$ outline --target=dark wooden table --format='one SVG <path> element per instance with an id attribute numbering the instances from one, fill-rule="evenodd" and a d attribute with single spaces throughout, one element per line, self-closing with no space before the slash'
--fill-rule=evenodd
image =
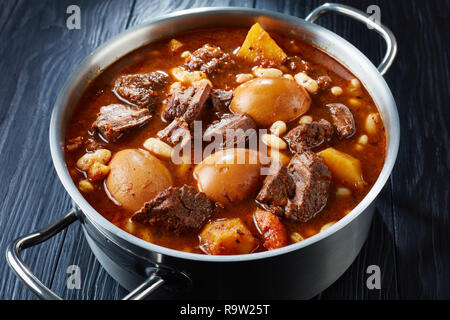
<path id="1" fill-rule="evenodd" d="M 340 279 L 320 295 L 317 299 L 450 299 L 449 148 L 449 85 L 450 1 L 369 1 L 340 1 L 365 11 L 369 5 L 377 4 L 381 10 L 381 21 L 392 29 L 398 40 L 399 48 L 398 58 L 385 77 L 397 102 L 401 124 L 401 143 L 396 168 L 377 201 L 377 210 L 368 241 L 354 263 Z M 166 13 L 182 9 L 205 6 L 240 6 L 262 8 L 302 17 L 325 1 L 277 1 L 261 0 L 239 1 L 183 1 L 179 0 L 163 1 L 129 0 L 99 1 L 70 0 L 56 1 L 4 1 L 0 2 L 0 155 L 0 253 L 4 254 L 7 244 L 19 236 L 42 227 L 61 215 L 70 207 L 70 199 L 57 178 L 49 153 L 48 130 L 51 111 L 58 93 L 71 72 L 81 60 L 102 43 L 125 29 Z M 25 258 L 40 279 L 65 299 L 117 299 L 127 294 L 102 268 L 92 254 L 82 234 L 79 224 L 75 225 L 41 246 L 26 251 Z M 319 23 L 341 35 L 361 49 L 376 65 L 384 53 L 384 43 L 363 25 L 341 17 L 330 15 L 320 19 Z M 0 299 L 37 299 L 15 276 L 2 256 L 0 260 Z M 66 8 L 73 3 L 81 8 L 81 30 L 68 30 L 66 26 Z M 82 282 L 80 291 L 66 289 L 67 269 L 68 265 L 78 265 L 81 269 Z M 381 290 L 369 290 L 366 285 L 367 269 L 372 264 L 381 268 Z"/>

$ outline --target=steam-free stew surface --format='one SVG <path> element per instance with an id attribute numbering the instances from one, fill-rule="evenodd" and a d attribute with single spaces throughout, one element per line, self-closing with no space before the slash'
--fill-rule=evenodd
<path id="1" fill-rule="evenodd" d="M 333 174 L 327 205 L 315 217 L 306 222 L 293 221 L 288 219 L 280 218 L 287 231 L 288 244 L 299 240 L 298 235 L 307 238 L 319 232 L 326 225 L 337 221 L 343 217 L 359 203 L 371 188 L 379 175 L 385 159 L 386 142 L 384 126 L 379 123 L 376 132 L 367 132 L 367 116 L 379 113 L 373 101 L 363 86 L 358 87 L 355 76 L 335 60 L 320 50 L 306 43 L 289 36 L 269 33 L 288 57 L 299 56 L 311 66 L 309 76 L 314 79 L 324 76 L 331 78 L 331 84 L 325 89 L 311 95 L 311 107 L 303 116 L 309 116 L 314 120 L 325 119 L 331 122 L 330 112 L 325 105 L 331 103 L 343 103 L 352 111 L 356 125 L 356 133 L 348 139 L 339 139 L 335 136 L 328 142 L 313 150 L 316 154 L 330 146 L 361 161 L 360 162 L 365 183 L 360 189 L 351 189 Z M 79 100 L 68 125 L 66 136 L 67 147 L 79 137 L 110 150 L 113 156 L 123 149 L 143 149 L 144 142 L 169 124 L 160 118 L 164 107 L 163 101 L 153 108 L 153 117 L 149 123 L 124 135 L 114 143 L 103 141 L 91 128 L 101 107 L 122 102 L 113 92 L 114 81 L 122 75 L 147 73 L 160 70 L 170 75 L 172 68 L 184 65 L 185 59 L 181 54 L 186 51 L 193 52 L 207 43 L 218 46 L 233 57 L 237 64 L 207 76 L 214 88 L 233 90 L 240 84 L 236 82 L 236 75 L 250 73 L 261 62 L 253 63 L 239 58 L 233 54 L 244 42 L 248 29 L 244 28 L 223 28 L 202 30 L 181 34 L 155 42 L 137 50 L 116 62 L 93 80 Z M 133 222 L 130 218 L 134 212 L 127 210 L 111 197 L 106 189 L 104 180 L 90 182 L 94 189 L 83 194 L 87 200 L 97 211 L 114 224 L 138 237 L 158 245 L 188 252 L 203 253 L 199 241 L 199 232 L 176 234 L 161 228 Z M 259 242 L 256 251 L 264 251 L 263 240 L 259 230 L 255 226 L 253 215 L 260 206 L 255 199 L 256 193 L 248 199 L 219 206 L 211 220 L 217 220 L 223 218 L 240 218 Z M 86 173 L 76 167 L 77 160 L 86 153 L 89 148 L 88 143 L 79 148 L 66 147 L 66 160 L 71 176 L 76 184 L 86 179 Z M 197 188 L 197 181 L 193 178 L 194 165 L 185 172 L 179 173 L 178 167 L 169 160 L 157 156 L 171 173 L 173 185 L 180 187 L 185 184 Z M 182 45 L 181 49 L 173 52 L 169 41 L 175 37 Z M 203 118 L 205 128 L 215 117 L 211 110 Z M 171 79 L 161 91 L 163 96 L 168 93 L 168 88 L 175 80 Z M 287 124 L 289 129 L 296 127 L 300 123 L 298 118 Z M 287 74 L 296 75 L 284 66 L 274 66 Z M 334 95 L 332 90 L 335 86 L 343 90 L 340 95 Z M 294 154 L 285 149 L 284 154 L 290 157 Z"/>

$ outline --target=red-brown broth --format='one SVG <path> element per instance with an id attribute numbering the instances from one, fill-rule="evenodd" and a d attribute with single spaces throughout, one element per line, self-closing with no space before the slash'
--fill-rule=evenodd
<path id="1" fill-rule="evenodd" d="M 360 152 L 354 148 L 357 140 L 364 132 L 364 122 L 369 113 L 378 112 L 375 104 L 363 86 L 358 95 L 362 107 L 355 108 L 348 104 L 348 99 L 353 96 L 347 92 L 350 80 L 356 77 L 334 59 L 319 49 L 309 44 L 289 36 L 271 33 L 272 37 L 288 55 L 299 55 L 313 65 L 313 76 L 328 75 L 332 80 L 332 86 L 339 86 L 344 89 L 344 93 L 337 97 L 331 94 L 329 89 L 316 95 L 312 95 L 312 104 L 308 113 L 315 121 L 323 118 L 331 121 L 329 113 L 324 104 L 331 103 L 343 103 L 349 107 L 353 114 L 356 122 L 357 132 L 352 138 L 345 140 L 334 139 L 329 143 L 313 150 L 317 152 L 331 146 L 360 160 L 366 185 L 358 192 L 353 192 L 350 197 L 336 197 L 335 189 L 343 185 L 339 181 L 333 180 L 327 205 L 316 217 L 305 223 L 282 220 L 289 233 L 297 232 L 306 238 L 318 233 L 323 225 L 341 219 L 363 199 L 375 182 L 383 166 L 386 152 L 386 139 L 384 127 L 376 136 L 371 136 L 368 144 Z M 93 80 L 80 98 L 68 124 L 66 135 L 66 142 L 76 137 L 92 138 L 91 125 L 95 120 L 101 107 L 112 103 L 121 103 L 112 91 L 114 80 L 124 74 L 145 73 L 160 70 L 168 73 L 172 67 L 183 65 L 184 59 L 180 57 L 180 53 L 174 54 L 170 51 L 168 43 L 172 38 L 166 38 L 150 44 L 131 53 L 114 63 Z M 154 228 L 128 222 L 131 214 L 116 204 L 109 198 L 102 181 L 94 184 L 95 191 L 84 195 L 87 200 L 97 211 L 114 224 L 141 238 L 162 246 L 185 251 L 200 253 L 198 234 L 177 235 Z M 214 44 L 231 53 L 244 42 L 248 29 L 234 28 L 199 30 L 176 35 L 175 38 L 184 44 L 182 51 L 187 50 L 192 52 L 206 43 Z M 141 148 L 145 140 L 153 136 L 167 125 L 161 118 L 162 105 L 154 113 L 153 118 L 150 124 L 126 134 L 116 142 L 105 145 L 113 154 L 123 149 Z M 213 219 L 240 217 L 258 238 L 259 234 L 253 222 L 252 215 L 258 205 L 253 198 L 218 210 Z M 238 85 L 235 81 L 235 74 L 251 72 L 253 65 L 240 61 L 233 68 L 210 78 L 215 88 L 232 89 Z M 73 151 L 66 150 L 66 162 L 75 183 L 85 178 L 84 173 L 76 169 L 76 161 L 87 151 L 83 148 Z M 174 177 L 175 186 L 186 184 L 197 186 L 192 174 L 193 167 L 185 176 Z M 170 161 L 164 161 L 170 171 L 175 167 Z M 291 128 L 298 124 L 298 119 L 287 125 Z M 257 250 L 264 250 L 261 244 Z"/>

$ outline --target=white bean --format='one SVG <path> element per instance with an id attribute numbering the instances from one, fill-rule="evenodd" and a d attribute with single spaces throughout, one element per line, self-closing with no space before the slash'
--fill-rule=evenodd
<path id="1" fill-rule="evenodd" d="M 104 164 L 108 163 L 111 157 L 111 152 L 107 149 L 99 149 L 92 153 L 87 153 L 82 156 L 77 162 L 77 167 L 83 171 L 87 171 L 95 162 L 100 162 L 98 163 Z"/>
<path id="2" fill-rule="evenodd" d="M 176 67 L 170 70 L 170 72 L 175 79 L 185 84 L 191 84 L 194 82 L 199 81 L 204 79 L 208 79 L 206 73 L 199 71 L 195 71 L 189 72 L 180 68 Z"/>
<path id="3" fill-rule="evenodd" d="M 342 88 L 338 86 L 335 86 L 331 88 L 331 92 L 334 96 L 338 96 L 342 94 L 343 93 L 343 89 Z"/>
<path id="4" fill-rule="evenodd" d="M 336 193 L 337 196 L 346 197 L 350 196 L 351 194 L 351 193 L 350 189 L 343 187 L 339 187 L 341 188 L 337 188 Z"/>
<path id="5" fill-rule="evenodd" d="M 372 113 L 368 115 L 365 122 L 365 128 L 367 133 L 371 135 L 373 135 L 377 133 L 378 129 L 378 125 L 381 121 L 380 117 L 378 113 Z"/>
<path id="6" fill-rule="evenodd" d="M 334 221 L 330 222 L 322 226 L 322 228 L 320 229 L 320 233 L 321 232 L 327 229 L 336 223 L 337 222 Z"/>
<path id="7" fill-rule="evenodd" d="M 281 136 L 287 131 L 287 127 L 286 123 L 280 120 L 275 122 L 274 122 L 270 128 L 271 133 L 277 136 Z"/>
<path id="8" fill-rule="evenodd" d="M 355 78 L 354 80 L 353 78 L 350 82 L 350 85 L 355 88 L 360 88 L 361 86 L 361 84 L 359 80 Z"/>
<path id="9" fill-rule="evenodd" d="M 255 77 L 252 74 L 248 73 L 244 73 L 240 74 L 237 74 L 236 77 L 236 82 L 239 83 L 243 83 L 250 80 Z"/>
<path id="10" fill-rule="evenodd" d="M 361 100 L 356 98 L 350 98 L 348 101 L 350 105 L 354 106 L 355 107 L 360 107 L 362 104 Z"/>
<path id="11" fill-rule="evenodd" d="M 296 243 L 304 240 L 304 239 L 298 232 L 294 232 L 292 233 L 291 233 L 290 237 L 292 241 L 292 242 Z"/>
<path id="12" fill-rule="evenodd" d="M 316 81 L 310 77 L 305 73 L 303 72 L 297 73 L 294 77 L 298 84 L 304 87 L 308 92 L 312 94 L 317 92 L 318 88 L 318 84 L 317 81 Z"/>
<path id="13" fill-rule="evenodd" d="M 94 186 L 87 180 L 80 180 L 78 184 L 79 190 L 84 193 L 90 193 L 90 192 L 94 191 Z"/>
<path id="14" fill-rule="evenodd" d="M 363 135 L 359 137 L 358 142 L 358 143 L 362 145 L 366 145 L 368 142 L 368 137 L 367 135 Z"/>
<path id="15" fill-rule="evenodd" d="M 257 77 L 280 77 L 284 74 L 283 73 L 281 70 L 273 68 L 265 68 L 257 67 L 253 69 L 253 74 Z"/>
<path id="16" fill-rule="evenodd" d="M 286 142 L 277 136 L 272 134 L 263 134 L 261 138 L 263 143 L 272 148 L 280 150 L 284 150 L 287 149 L 287 145 Z"/>
<path id="17" fill-rule="evenodd" d="M 143 146 L 148 150 L 156 155 L 166 158 L 171 158 L 173 152 L 173 148 L 164 142 L 158 139 L 154 138 L 149 138 L 144 142 Z"/>
<path id="18" fill-rule="evenodd" d="M 186 51 L 182 52 L 180 56 L 182 57 L 180 58 L 186 58 L 190 56 L 191 54 L 191 52 L 189 51 Z"/>
<path id="19" fill-rule="evenodd" d="M 303 116 L 302 116 L 299 121 L 300 124 L 308 124 L 312 122 L 313 120 L 313 118 L 311 116 L 307 115 Z"/>
<path id="20" fill-rule="evenodd" d="M 268 151 L 268 154 L 271 159 L 276 162 L 277 161 L 281 162 L 282 164 L 286 166 L 288 165 L 290 161 L 290 157 L 286 155 L 278 150 L 270 148 Z"/>

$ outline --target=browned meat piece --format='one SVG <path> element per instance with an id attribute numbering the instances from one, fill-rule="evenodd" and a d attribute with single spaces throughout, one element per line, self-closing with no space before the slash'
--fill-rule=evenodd
<path id="1" fill-rule="evenodd" d="M 158 91 L 162 89 L 167 83 L 169 78 L 168 75 L 162 72 L 152 72 L 147 74 L 139 74 L 125 75 L 118 78 L 115 82 L 113 91 L 118 97 L 120 99 L 132 105 L 142 108 L 148 108 L 150 109 L 154 107 L 160 97 L 160 93 Z"/>
<path id="2" fill-rule="evenodd" d="M 216 113 L 221 114 L 219 115 L 229 112 L 228 110 L 230 104 L 233 97 L 233 92 L 232 90 L 226 91 L 228 90 L 214 89 L 213 89 L 210 96 L 212 105 Z"/>
<path id="3" fill-rule="evenodd" d="M 304 222 L 308 221 L 324 208 L 327 202 L 331 180 L 331 174 L 321 157 L 310 151 L 306 151 L 301 154 L 297 154 L 291 159 L 286 172 L 286 168 L 280 170 L 274 175 L 266 177 L 263 187 L 257 197 L 257 200 L 265 206 L 267 210 L 275 214 L 292 220 Z M 295 191 L 291 192 L 294 187 Z"/>
<path id="4" fill-rule="evenodd" d="M 101 107 L 100 112 L 96 120 L 92 125 L 92 129 L 97 131 L 109 142 L 114 142 L 122 136 L 126 132 L 134 128 L 139 127 L 149 122 L 152 117 L 148 109 L 138 109 L 121 104 L 112 104 L 107 106 Z"/>
<path id="5" fill-rule="evenodd" d="M 85 149 L 90 152 L 95 151 L 99 149 L 102 149 L 106 147 L 104 143 L 101 140 L 100 142 L 100 138 L 95 137 L 91 137 L 86 141 L 85 145 Z"/>
<path id="6" fill-rule="evenodd" d="M 201 82 L 203 83 L 196 83 L 192 86 L 185 89 L 181 88 L 174 90 L 169 97 L 166 108 L 163 112 L 164 119 L 171 121 L 178 117 L 183 117 L 189 124 L 200 117 L 202 111 L 205 104 L 209 97 L 211 90 L 211 86 L 207 83 Z"/>
<path id="7" fill-rule="evenodd" d="M 234 61 L 229 54 L 224 52 L 220 47 L 208 44 L 205 45 L 193 52 L 188 59 L 185 64 L 186 68 L 190 70 L 198 70 L 210 74 L 218 70 L 219 68 L 228 66 L 234 64 Z"/>
<path id="8" fill-rule="evenodd" d="M 292 56 L 285 59 L 284 65 L 293 72 L 297 73 L 300 72 L 306 72 L 310 70 L 311 70 L 311 65 L 300 57 L 296 56 Z"/>
<path id="9" fill-rule="evenodd" d="M 180 188 L 174 187 L 170 187 L 161 193 L 152 200 L 146 203 L 143 208 L 138 211 L 132 216 L 132 220 L 153 225 L 159 226 L 167 230 L 172 231 L 178 234 L 195 231 L 200 229 L 205 221 L 214 214 L 215 204 L 207 198 L 205 194 L 201 192 L 197 192 L 195 188 L 185 185 Z"/>
<path id="10" fill-rule="evenodd" d="M 326 105 L 330 110 L 332 117 L 333 123 L 336 128 L 337 134 L 340 139 L 349 138 L 353 136 L 356 132 L 356 128 L 355 121 L 353 115 L 347 106 L 343 104 L 337 103 L 329 104 Z"/>
<path id="11" fill-rule="evenodd" d="M 295 184 L 286 167 L 280 164 L 272 175 L 268 175 L 265 179 L 262 187 L 256 199 L 261 203 L 263 203 L 269 211 L 279 216 L 284 216 L 285 208 L 288 204 L 290 198 L 292 198 L 295 194 Z"/>
<path id="12" fill-rule="evenodd" d="M 322 157 L 309 150 L 301 154 L 296 154 L 291 160 L 288 166 L 288 170 L 296 185 L 295 196 L 290 201 L 286 208 L 285 215 L 288 218 L 305 222 L 312 218 L 325 207 L 328 199 L 329 189 L 331 181 L 331 174 Z"/>
<path id="13" fill-rule="evenodd" d="M 289 131 L 285 138 L 289 145 L 292 150 L 299 153 L 319 146 L 324 142 L 329 141 L 332 137 L 334 132 L 333 127 L 327 120 L 322 119 L 319 121 L 314 121 L 310 123 L 302 124 Z"/>
<path id="14" fill-rule="evenodd" d="M 203 141 L 210 141 L 214 140 L 214 144 L 221 149 L 229 148 L 237 146 L 245 147 L 245 143 L 249 137 L 257 133 L 256 131 L 257 127 L 256 124 L 252 118 L 246 115 L 229 115 L 222 118 L 222 119 L 211 124 L 205 131 L 203 137 Z"/>
<path id="15" fill-rule="evenodd" d="M 326 90 L 330 85 L 332 81 L 332 79 L 328 76 L 319 76 L 317 80 L 318 86 L 320 91 L 321 90 Z"/>
<path id="16" fill-rule="evenodd" d="M 167 142 L 173 146 L 181 142 L 180 148 L 184 147 L 192 139 L 188 124 L 183 118 L 176 118 L 165 128 L 157 133 L 158 137 Z"/>

